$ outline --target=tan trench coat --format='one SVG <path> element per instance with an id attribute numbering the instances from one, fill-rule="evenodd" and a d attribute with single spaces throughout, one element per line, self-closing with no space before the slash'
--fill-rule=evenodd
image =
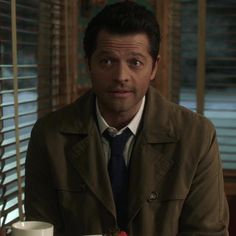
<path id="1" fill-rule="evenodd" d="M 215 131 L 212 125 L 207 119 L 184 108 L 167 101 L 158 94 L 155 89 L 150 88 L 147 94 L 145 112 L 132 154 L 130 164 L 129 201 L 128 215 L 129 219 L 129 236 L 227 236 L 228 209 L 224 193 L 223 180 Z M 56 235 L 71 236 L 104 233 L 111 231 L 116 227 L 115 210 L 107 169 L 94 113 L 94 95 L 90 92 L 74 103 L 39 120 L 33 129 L 28 151 L 26 167 L 25 207 L 27 219 L 49 221 L 55 225 Z"/>

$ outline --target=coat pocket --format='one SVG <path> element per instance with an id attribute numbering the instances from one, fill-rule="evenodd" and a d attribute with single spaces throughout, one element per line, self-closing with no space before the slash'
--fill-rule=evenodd
<path id="1" fill-rule="evenodd" d="M 85 184 L 82 183 L 75 186 L 58 186 L 54 189 L 56 189 L 59 200 L 60 209 L 67 232 L 73 232 L 73 235 L 92 234 L 94 229 L 95 232 L 101 232 L 101 216 L 100 216 L 102 208 L 99 202 L 92 192 L 89 190 Z"/>

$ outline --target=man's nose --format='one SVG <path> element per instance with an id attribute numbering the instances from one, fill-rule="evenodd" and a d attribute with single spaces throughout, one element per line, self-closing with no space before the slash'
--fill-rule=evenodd
<path id="1" fill-rule="evenodd" d="M 117 67 L 116 75 L 114 76 L 116 81 L 123 82 L 128 81 L 130 78 L 130 70 L 127 64 L 121 62 L 121 63 L 118 64 Z"/>

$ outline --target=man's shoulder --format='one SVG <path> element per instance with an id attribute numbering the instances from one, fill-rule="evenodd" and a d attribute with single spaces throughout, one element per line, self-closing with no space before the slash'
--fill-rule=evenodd
<path id="1" fill-rule="evenodd" d="M 90 90 L 87 93 L 79 97 L 78 99 L 71 103 L 59 109 L 49 113 L 42 117 L 38 119 L 35 125 L 37 127 L 43 128 L 44 126 L 46 130 L 49 126 L 51 130 L 53 128 L 57 129 L 63 127 L 63 126 L 68 124 L 72 125 L 73 123 L 78 122 L 81 120 L 88 120 L 88 117 L 93 114 L 91 113 L 93 109 L 92 107 L 93 105 L 93 95 Z"/>
<path id="2" fill-rule="evenodd" d="M 210 120 L 206 117 L 203 115 L 191 110 L 188 108 L 180 105 L 169 100 L 162 96 L 159 92 L 152 88 L 151 91 L 151 97 L 152 95 L 151 102 L 151 109 L 154 113 L 155 111 L 155 116 L 161 116 L 163 121 L 165 119 L 169 126 L 170 125 L 176 128 L 177 130 L 182 131 L 186 129 L 198 129 L 208 131 L 213 131 L 215 130 L 214 126 Z"/>
<path id="3" fill-rule="evenodd" d="M 184 127 L 194 127 L 199 128 L 201 127 L 209 129 L 214 129 L 214 126 L 212 122 L 207 117 L 202 114 L 198 113 L 195 111 L 191 110 L 188 108 L 175 103 L 172 103 L 171 107 L 172 107 L 173 116 L 176 121 L 177 122 Z"/>

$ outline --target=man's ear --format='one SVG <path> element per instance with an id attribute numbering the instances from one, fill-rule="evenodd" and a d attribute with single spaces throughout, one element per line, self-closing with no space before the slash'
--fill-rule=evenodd
<path id="1" fill-rule="evenodd" d="M 158 55 L 154 63 L 153 64 L 152 72 L 151 75 L 150 80 L 151 80 L 155 79 L 159 64 L 160 60 L 160 55 Z"/>

